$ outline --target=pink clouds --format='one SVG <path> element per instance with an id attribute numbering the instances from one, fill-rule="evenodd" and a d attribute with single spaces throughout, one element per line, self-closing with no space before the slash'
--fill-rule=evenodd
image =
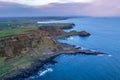
<path id="1" fill-rule="evenodd" d="M 119 7 L 120 0 L 96 0 L 92 3 L 91 4 L 86 10 L 86 11 L 90 12 L 90 11 L 92 12 L 87 15 L 95 16 L 120 16 L 120 5 Z"/>
<path id="2" fill-rule="evenodd" d="M 49 8 L 45 8 L 47 10 L 52 10 L 56 12 L 59 12 L 57 11 L 61 12 L 61 16 L 63 12 L 63 15 L 67 14 L 70 15 L 77 15 L 92 16 L 120 16 L 120 5 L 119 7 L 120 0 L 110 0 L 112 1 L 108 0 L 94 0 L 93 2 L 89 3 L 73 3 L 59 4 L 60 3 L 55 4 L 51 4 L 47 5 L 49 6 Z M 42 7 L 43 8 L 44 10 L 44 7 Z"/>
<path id="3" fill-rule="evenodd" d="M 1 7 L 0 8 L 0 9 L 2 13 L 0 13 L 0 17 L 2 15 L 8 15 L 8 13 L 10 13 L 9 15 L 14 16 L 12 15 L 20 16 L 24 16 L 22 15 L 27 16 L 25 15 L 34 16 L 77 16 L 75 15 L 80 16 L 109 16 L 107 17 L 112 16 L 120 16 L 120 5 L 119 7 L 120 0 L 94 0 L 93 2 L 85 3 L 52 3 L 47 5 L 37 6 L 32 7 L 32 6 L 23 5 L 19 4 L 11 3 L 1 3 L 0 6 L 3 6 Z M 17 12 L 22 12 L 20 13 Z M 7 10 L 6 8 L 7 6 Z M 3 4 L 5 5 L 2 5 Z"/>

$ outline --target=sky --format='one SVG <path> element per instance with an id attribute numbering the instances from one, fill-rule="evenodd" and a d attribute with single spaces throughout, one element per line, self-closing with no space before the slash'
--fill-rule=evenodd
<path id="1" fill-rule="evenodd" d="M 76 2 L 84 2 L 82 3 L 87 2 L 91 2 L 93 0 L 0 0 L 1 1 L 7 2 L 11 2 L 23 4 L 27 5 L 36 6 L 43 5 L 51 3 L 63 3 Z"/>
<path id="2" fill-rule="evenodd" d="M 0 0 L 0 17 L 12 17 L 31 16 L 29 17 L 34 16 L 88 16 L 107 17 L 120 16 L 120 4 L 119 6 L 120 0 Z"/>

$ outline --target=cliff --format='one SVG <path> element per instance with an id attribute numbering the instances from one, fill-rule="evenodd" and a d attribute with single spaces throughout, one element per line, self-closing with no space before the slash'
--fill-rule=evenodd
<path id="1" fill-rule="evenodd" d="M 45 51 L 43 50 L 57 51 L 57 48 L 59 44 L 57 43 L 55 39 L 51 37 L 49 33 L 47 31 L 39 30 L 31 30 L 26 32 L 25 32 L 22 34 L 15 35 L 3 38 L 4 39 L 0 39 L 0 56 L 3 57 L 13 57 L 23 55 L 31 55 L 35 54 L 36 50 L 42 51 L 41 50 Z"/>

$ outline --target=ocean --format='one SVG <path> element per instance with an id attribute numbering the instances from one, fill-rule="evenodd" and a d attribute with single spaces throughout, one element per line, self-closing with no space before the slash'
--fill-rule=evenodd
<path id="1" fill-rule="evenodd" d="M 42 71 L 40 70 L 37 75 L 27 78 L 26 80 L 120 80 L 120 18 L 96 18 L 91 17 L 87 18 L 73 18 L 65 20 L 55 21 L 50 21 L 46 23 L 56 23 L 60 22 L 65 23 L 71 22 L 76 24 L 72 30 L 76 30 L 79 31 L 84 30 L 90 33 L 91 33 L 91 35 L 90 37 L 86 37 L 72 36 L 65 40 L 57 40 L 60 41 L 62 43 L 67 43 L 72 45 L 76 45 L 78 47 L 82 47 L 82 49 L 92 50 L 97 51 L 103 52 L 109 54 L 109 56 L 99 55 L 100 56 L 88 55 L 62 55 L 55 58 L 55 61 L 59 62 L 54 65 L 50 64 L 46 65 L 45 66 L 46 69 Z M 64 30 L 67 31 L 71 31 L 69 30 Z"/>

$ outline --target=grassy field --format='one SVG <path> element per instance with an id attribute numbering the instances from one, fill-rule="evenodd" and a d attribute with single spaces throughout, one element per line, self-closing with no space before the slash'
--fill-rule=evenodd
<path id="1" fill-rule="evenodd" d="M 50 26 L 59 28 L 68 27 L 74 26 L 74 23 L 46 23 L 48 24 L 44 23 L 40 23 L 39 26 L 45 26 L 49 27 Z"/>
<path id="2" fill-rule="evenodd" d="M 28 27 L 22 27 L 11 29 L 5 30 L 1 30 L 0 33 L 0 38 L 10 36 L 11 35 L 20 34 L 26 31 L 32 30 L 36 30 L 37 28 L 38 27 L 30 26 Z"/>
<path id="3" fill-rule="evenodd" d="M 12 71 L 14 71 L 18 69 L 24 68 L 32 64 L 34 61 L 35 60 L 41 57 L 42 57 L 44 56 L 40 53 L 35 54 L 37 55 L 31 56 L 26 55 L 21 57 L 17 57 L 13 58 L 8 61 L 5 61 L 5 58 L 0 57 L 0 76 L 4 75 Z"/>

